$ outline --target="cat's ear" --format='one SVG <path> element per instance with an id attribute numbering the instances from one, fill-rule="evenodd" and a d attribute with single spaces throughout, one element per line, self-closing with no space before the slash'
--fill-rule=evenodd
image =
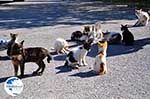
<path id="1" fill-rule="evenodd" d="M 24 41 L 24 40 L 20 42 L 20 44 L 23 48 Z"/>
<path id="2" fill-rule="evenodd" d="M 142 7 L 141 9 L 138 11 L 142 11 Z"/>
<path id="3" fill-rule="evenodd" d="M 15 35 L 16 36 L 18 36 L 18 34 L 16 34 L 10 33 L 10 35 L 11 37 Z"/>
<path id="4" fill-rule="evenodd" d="M 121 27 L 125 26 L 121 24 Z"/>
<path id="5" fill-rule="evenodd" d="M 87 26 L 88 25 L 84 25 L 82 28 L 83 32 L 85 32 L 85 30 Z"/>
<path id="6" fill-rule="evenodd" d="M 17 36 L 18 36 L 18 33 L 14 34 Z"/>
<path id="7" fill-rule="evenodd" d="M 16 33 L 14 34 L 12 34 L 12 36 L 17 37 L 19 35 Z"/>
<path id="8" fill-rule="evenodd" d="M 135 13 L 139 12 L 139 10 L 137 9 L 135 9 Z"/>
<path id="9" fill-rule="evenodd" d="M 126 27 L 128 27 L 127 23 L 125 26 Z"/>
<path id="10" fill-rule="evenodd" d="M 14 33 L 10 33 L 10 36 L 14 35 L 12 34 Z"/>
<path id="11" fill-rule="evenodd" d="M 96 30 L 95 29 L 94 25 L 91 26 L 92 31 Z"/>

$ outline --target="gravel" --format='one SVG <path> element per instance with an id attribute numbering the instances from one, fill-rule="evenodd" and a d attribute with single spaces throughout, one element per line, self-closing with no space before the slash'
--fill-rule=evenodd
<path id="1" fill-rule="evenodd" d="M 42 76 L 32 76 L 26 77 L 22 79 L 24 85 L 24 89 L 22 93 L 15 97 L 10 96 L 5 92 L 4 87 L 4 83 L 7 78 L 14 75 L 13 70 L 14 70 L 11 61 L 6 58 L 6 51 L 0 51 L 1 60 L 0 61 L 0 99 L 150 99 L 150 61 L 149 63 L 150 55 L 150 23 L 148 26 L 140 27 L 128 28 L 133 34 L 136 41 L 134 46 L 114 45 L 109 45 L 107 53 L 107 62 L 108 72 L 106 75 L 98 76 L 93 74 L 89 68 L 93 66 L 95 55 L 96 57 L 97 48 L 93 46 L 91 51 L 86 58 L 88 65 L 87 67 L 83 67 L 78 70 L 72 70 L 67 68 L 63 66 L 66 55 L 53 55 L 54 60 L 50 63 L 46 63 L 46 68 Z M 120 28 L 120 24 L 127 24 L 132 25 L 136 22 L 136 18 L 134 14 L 134 8 L 130 8 L 126 6 L 107 5 L 101 2 L 88 2 L 82 1 L 70 2 L 64 1 L 58 2 L 43 2 L 39 3 L 34 2 L 34 4 L 28 2 L 20 3 L 13 3 L 7 4 L 0 6 L 0 37 L 3 38 L 9 39 L 9 33 L 18 33 L 19 37 L 18 41 L 25 40 L 24 47 L 28 47 L 39 46 L 44 47 L 50 50 L 54 43 L 57 37 L 61 37 L 65 39 L 70 39 L 71 32 L 78 30 L 82 30 L 83 25 L 92 24 L 97 21 L 101 21 L 102 25 L 103 31 L 113 31 L 121 33 Z M 31 74 L 37 67 L 37 65 L 33 63 L 27 63 L 25 69 L 25 74 Z M 73 42 L 68 44 L 74 44 Z"/>

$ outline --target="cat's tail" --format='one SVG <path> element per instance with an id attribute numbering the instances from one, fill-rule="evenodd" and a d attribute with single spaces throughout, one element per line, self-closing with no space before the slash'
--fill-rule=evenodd
<path id="1" fill-rule="evenodd" d="M 148 10 L 148 13 L 150 17 L 150 10 Z"/>
<path id="2" fill-rule="evenodd" d="M 147 11 L 147 12 L 149 16 L 149 19 L 150 17 L 150 10 Z M 147 21 L 150 21 L 150 19 L 149 20 Z"/>
<path id="3" fill-rule="evenodd" d="M 52 57 L 49 51 L 47 54 L 47 61 L 49 64 L 52 59 Z"/>

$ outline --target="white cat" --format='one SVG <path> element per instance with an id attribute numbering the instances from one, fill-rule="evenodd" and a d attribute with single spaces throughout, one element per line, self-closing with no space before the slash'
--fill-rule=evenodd
<path id="1" fill-rule="evenodd" d="M 141 8 L 140 10 L 135 10 L 135 13 L 138 19 L 138 20 L 135 24 L 134 26 L 143 26 L 148 25 L 148 21 L 150 20 L 150 17 L 148 13 L 144 11 L 143 12 Z"/>
<path id="2" fill-rule="evenodd" d="M 78 66 L 86 66 L 87 64 L 85 58 L 88 52 L 89 51 L 93 41 L 93 39 L 89 39 L 88 41 L 84 42 L 84 44 L 82 46 L 75 48 L 71 51 L 69 53 L 67 56 L 66 60 L 64 65 L 66 66 L 70 66 L 74 68 L 78 68 Z"/>
<path id="3" fill-rule="evenodd" d="M 69 46 L 68 42 L 62 38 L 57 38 L 54 44 L 54 50 L 58 53 L 66 53 L 66 55 L 69 51 L 68 45 Z"/>
<path id="4" fill-rule="evenodd" d="M 102 75 L 107 73 L 107 68 L 106 61 L 106 57 L 107 45 L 107 41 L 99 41 L 98 44 L 99 48 L 99 52 L 95 59 L 95 64 L 94 62 L 93 68 L 94 72 L 96 72 L 98 74 Z"/>
<path id="5" fill-rule="evenodd" d="M 92 38 L 94 39 L 94 43 L 96 43 L 103 38 L 103 35 L 101 27 L 101 23 L 100 22 L 96 22 L 91 28 L 91 33 L 90 31 L 91 35 L 90 33 L 91 37 Z"/>
<path id="6" fill-rule="evenodd" d="M 97 35 L 97 37 L 98 39 L 102 39 L 103 37 L 102 27 L 101 26 L 101 22 L 96 22 L 95 25 L 95 31 Z"/>

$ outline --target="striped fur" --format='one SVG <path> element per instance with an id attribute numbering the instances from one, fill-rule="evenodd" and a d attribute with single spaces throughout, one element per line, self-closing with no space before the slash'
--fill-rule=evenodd
<path id="1" fill-rule="evenodd" d="M 23 42 L 24 42 L 23 40 L 20 44 L 16 43 L 15 43 L 12 45 L 10 53 L 11 57 L 12 64 L 14 65 L 15 75 L 16 77 L 18 72 L 18 68 L 20 65 L 21 77 L 25 76 L 24 75 L 24 67 L 25 63 L 29 62 L 33 62 L 37 64 L 39 66 L 37 70 L 33 72 L 33 75 L 39 74 L 37 75 L 42 75 L 42 72 L 43 74 L 45 68 L 45 64 L 43 60 L 44 60 L 46 56 L 47 58 L 47 59 L 48 64 L 52 58 L 49 51 L 46 49 L 41 47 L 23 48 Z"/>

